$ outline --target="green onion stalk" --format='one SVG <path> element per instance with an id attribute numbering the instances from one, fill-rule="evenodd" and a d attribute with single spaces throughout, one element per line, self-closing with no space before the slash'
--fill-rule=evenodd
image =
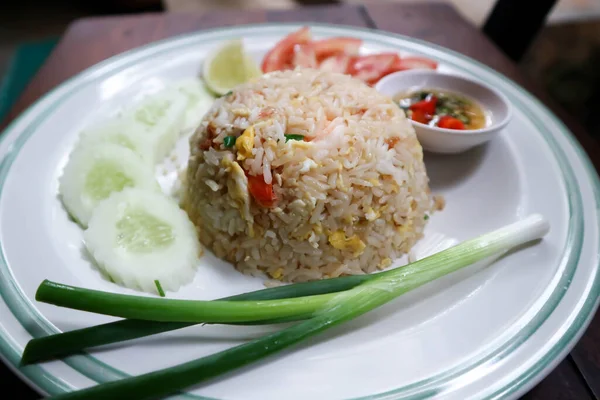
<path id="1" fill-rule="evenodd" d="M 86 389 L 57 396 L 56 399 L 103 399 L 107 398 L 148 399 L 160 398 L 216 377 L 274 354 L 320 332 L 366 313 L 413 289 L 479 261 L 503 254 L 515 247 L 542 237 L 549 231 L 548 223 L 540 215 L 534 215 L 526 219 L 460 244 L 456 246 L 398 269 L 376 275 L 371 279 L 343 292 L 289 299 L 284 303 L 279 300 L 265 301 L 261 303 L 285 304 L 290 310 L 288 317 L 299 311 L 307 312 L 306 304 L 315 305 L 319 304 L 319 308 L 312 311 L 313 316 L 307 320 L 280 331 L 218 353 L 176 366 L 138 376 L 102 384 Z M 108 295 L 100 297 L 96 296 L 83 301 L 85 307 L 75 298 L 68 301 L 60 301 L 61 305 L 74 308 L 107 311 L 111 314 L 128 314 L 128 310 L 116 311 L 112 309 L 130 305 L 130 301 L 123 304 L 121 295 Z M 72 290 L 67 287 L 51 284 L 40 298 L 63 299 L 70 298 L 62 291 Z M 240 319 L 244 319 L 249 309 L 261 302 L 241 301 L 229 303 L 231 307 L 239 307 Z M 233 318 L 234 310 L 229 309 L 229 318 Z M 274 317 L 271 313 L 267 313 L 266 319 Z M 188 315 L 189 311 L 186 305 L 184 315 Z M 158 317 L 163 317 L 164 310 L 159 312 Z M 196 307 L 207 306 L 205 301 Z M 210 311 L 200 315 L 212 315 Z"/>

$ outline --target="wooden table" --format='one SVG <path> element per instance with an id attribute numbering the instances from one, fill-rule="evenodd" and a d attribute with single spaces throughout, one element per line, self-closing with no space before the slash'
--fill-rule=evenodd
<path id="1" fill-rule="evenodd" d="M 363 6 L 339 6 L 313 7 L 282 11 L 252 10 L 202 13 L 198 14 L 146 14 L 131 16 L 88 18 L 76 21 L 69 28 L 59 44 L 10 113 L 8 119 L 12 119 L 43 94 L 71 76 L 96 63 L 124 51 L 164 38 L 188 32 L 221 26 L 267 22 L 323 22 L 376 28 L 426 40 L 465 54 L 501 72 L 535 94 L 552 109 L 570 128 L 589 154 L 598 170 L 600 166 L 600 147 L 584 131 L 559 109 L 538 89 L 522 76 L 515 64 L 510 61 L 476 28 L 460 17 L 454 9 L 446 4 L 382 4 Z M 600 316 L 597 316 L 570 355 L 546 378 L 522 398 L 543 400 L 566 399 L 588 400 L 600 398 Z M 0 380 L 3 384 L 3 390 L 7 389 L 6 383 L 17 391 L 11 398 L 26 400 L 40 397 L 0 364 Z"/>

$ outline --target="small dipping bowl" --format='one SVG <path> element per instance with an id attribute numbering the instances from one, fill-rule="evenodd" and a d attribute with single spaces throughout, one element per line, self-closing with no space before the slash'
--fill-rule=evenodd
<path id="1" fill-rule="evenodd" d="M 432 90 L 453 92 L 476 102 L 484 111 L 487 120 L 485 128 L 468 130 L 458 130 L 442 128 L 425 124 L 411 120 L 419 141 L 425 150 L 437 153 L 459 153 L 486 142 L 497 136 L 508 123 L 511 117 L 510 105 L 503 95 L 490 87 L 478 82 L 460 76 L 441 73 L 431 70 L 410 70 L 393 73 L 384 77 L 375 85 L 375 89 L 381 93 L 390 97 L 394 97 L 399 94 L 421 90 Z"/>

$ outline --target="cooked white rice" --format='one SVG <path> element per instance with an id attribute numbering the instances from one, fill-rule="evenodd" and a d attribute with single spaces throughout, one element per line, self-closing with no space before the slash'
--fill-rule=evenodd
<path id="1" fill-rule="evenodd" d="M 231 262 L 243 273 L 255 275 L 265 272 L 272 278 L 287 281 L 305 281 L 351 274 L 369 273 L 389 266 L 394 259 L 407 252 L 420 237 L 433 203 L 420 145 L 412 127 L 401 109 L 390 100 L 362 82 L 345 75 L 305 69 L 272 73 L 237 88 L 232 93 L 217 100 L 190 141 L 191 151 L 184 192 L 184 207 L 198 228 L 201 241 L 219 257 Z M 249 192 L 247 175 L 262 175 L 265 182 L 273 185 L 276 201 L 271 207 L 258 204 Z M 225 148 L 224 139 L 228 136 L 241 137 L 249 138 L 245 151 L 239 139 L 233 147 Z M 304 135 L 309 141 L 286 140 L 284 134 Z"/>

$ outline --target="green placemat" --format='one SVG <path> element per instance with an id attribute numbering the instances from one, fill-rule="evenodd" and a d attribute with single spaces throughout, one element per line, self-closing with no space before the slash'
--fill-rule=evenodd
<path id="1" fill-rule="evenodd" d="M 50 38 L 42 41 L 24 43 L 18 46 L 8 66 L 6 74 L 0 78 L 0 121 L 4 119 L 9 110 L 35 74 L 44 62 L 58 41 L 58 38 Z"/>

